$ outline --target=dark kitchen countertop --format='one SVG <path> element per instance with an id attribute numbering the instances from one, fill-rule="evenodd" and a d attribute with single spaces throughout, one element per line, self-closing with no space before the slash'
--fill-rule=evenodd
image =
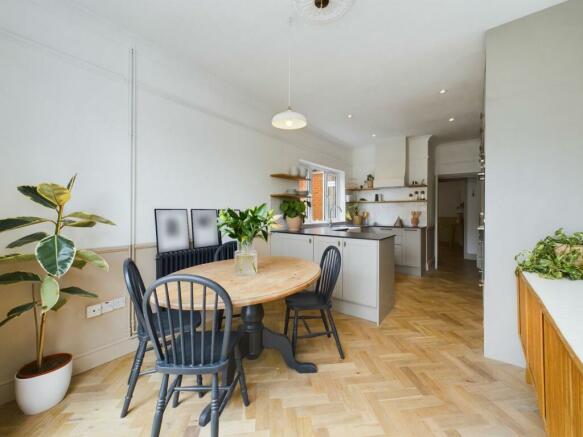
<path id="1" fill-rule="evenodd" d="M 290 231 L 286 229 L 280 230 L 272 230 L 272 232 L 279 233 L 283 233 L 303 235 L 322 236 L 326 236 L 342 238 L 362 239 L 378 241 L 388 238 L 394 237 L 394 233 L 391 232 L 393 227 L 375 226 L 366 226 L 362 227 L 358 230 L 348 231 L 341 231 L 335 229 L 352 228 L 356 226 L 336 224 L 332 227 L 327 226 L 305 227 L 298 231 Z M 403 229 L 401 228 L 393 228 L 396 229 Z"/>

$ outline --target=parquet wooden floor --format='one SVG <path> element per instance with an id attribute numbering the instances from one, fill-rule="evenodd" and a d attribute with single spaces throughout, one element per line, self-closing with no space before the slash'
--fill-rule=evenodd
<path id="1" fill-rule="evenodd" d="M 221 436 L 363 436 L 541 436 L 545 434 L 537 410 L 533 389 L 525 384 L 522 369 L 485 359 L 482 355 L 482 300 L 474 275 L 446 264 L 444 270 L 421 279 L 397 276 L 397 305 L 380 327 L 352 317 L 335 314 L 346 356 L 344 361 L 339 360 L 333 340 L 323 337 L 299 342 L 299 359 L 316 362 L 320 368 L 317 374 L 301 375 L 289 370 L 276 353 L 267 350 L 257 361 L 245 361 L 251 405 L 244 409 L 237 390 L 221 418 Z M 142 377 L 138 384 L 130 412 L 124 420 L 119 418 L 132 356 L 126 356 L 73 378 L 70 393 L 60 405 L 40 416 L 28 417 L 21 415 L 13 402 L 0 408 L 0 435 L 42 436 L 140 436 L 149 434 L 160 378 L 155 375 Z M 209 436 L 210 427 L 198 428 L 197 416 L 209 397 L 200 399 L 193 394 L 183 394 L 181 405 L 177 409 L 167 408 L 161 433 L 170 436 Z M 281 302 L 266 307 L 266 325 L 281 329 L 283 316 Z"/>

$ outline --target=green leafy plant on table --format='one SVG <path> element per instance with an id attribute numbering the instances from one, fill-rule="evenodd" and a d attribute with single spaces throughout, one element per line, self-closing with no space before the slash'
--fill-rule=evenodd
<path id="1" fill-rule="evenodd" d="M 567 278 L 573 280 L 583 280 L 583 232 L 576 232 L 571 235 L 566 235 L 562 229 L 558 229 L 554 234 L 546 237 L 538 242 L 532 251 L 524 251 L 518 254 L 515 258 L 517 262 L 517 272 L 522 271 L 538 273 L 540 276 L 551 279 Z"/>
<path id="2" fill-rule="evenodd" d="M 265 202 L 264 204 L 241 211 L 230 209 L 224 209 L 219 212 L 219 228 L 221 232 L 236 240 L 242 245 L 250 245 L 255 238 L 259 237 L 267 241 L 268 237 L 269 227 L 275 222 L 274 217 L 274 211 L 267 208 Z"/>
<path id="3" fill-rule="evenodd" d="M 257 259 L 257 253 L 252 247 L 253 240 L 258 237 L 267 241 L 268 237 L 269 227 L 275 222 L 273 210 L 267 208 L 266 203 L 258 206 L 241 211 L 230 209 L 221 210 L 219 216 L 219 229 L 225 234 L 238 241 L 239 247 L 235 254 L 235 260 L 234 264 L 237 274 L 244 275 L 252 275 L 256 273 L 258 268 Z"/>
<path id="4" fill-rule="evenodd" d="M 34 202 L 51 210 L 55 214 L 54 218 L 23 216 L 0 220 L 0 233 L 34 225 L 45 224 L 51 225 L 53 230 L 50 234 L 42 231 L 29 234 L 10 243 L 6 248 L 13 249 L 36 243 L 34 253 L 12 253 L 0 257 L 0 265 L 18 262 L 37 261 L 44 272 L 42 277 L 32 272 L 14 271 L 0 275 L 0 286 L 22 282 L 40 283 L 40 291 L 34 294 L 32 300 L 9 310 L 4 319 L 0 322 L 0 326 L 29 311 L 33 311 L 35 316 L 35 327 L 40 312 L 40 324 L 36 333 L 36 372 L 40 373 L 50 369 L 43 367 L 43 358 L 46 327 L 49 311 L 57 311 L 67 302 L 66 296 L 75 296 L 96 298 L 96 294 L 74 286 L 61 288 L 59 282 L 71 267 L 82 269 L 89 263 L 103 270 L 108 271 L 108 264 L 101 256 L 90 250 L 77 249 L 74 242 L 61 234 L 67 228 L 85 228 L 92 227 L 99 223 L 110 225 L 115 223 L 100 216 L 86 212 L 74 212 L 65 214 L 65 206 L 70 199 L 76 176 L 75 174 L 66 186 L 53 183 L 43 183 L 37 186 L 18 186 L 18 191 Z"/>

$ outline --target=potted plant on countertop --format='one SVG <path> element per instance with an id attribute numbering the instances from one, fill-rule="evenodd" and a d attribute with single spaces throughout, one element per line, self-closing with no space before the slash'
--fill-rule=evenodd
<path id="1" fill-rule="evenodd" d="M 518 254 L 515 258 L 517 262 L 517 273 L 521 271 L 532 272 L 538 273 L 541 276 L 550 279 L 558 279 L 565 278 L 573 280 L 583 280 L 583 232 L 576 232 L 571 235 L 567 235 L 562 229 L 558 229 L 554 234 L 546 237 L 538 242 L 532 251 L 524 251 Z"/>
<path id="2" fill-rule="evenodd" d="M 266 241 L 268 240 L 269 227 L 275 222 L 273 209 L 268 209 L 265 203 L 261 205 L 241 211 L 230 209 L 221 210 L 219 214 L 218 225 L 221 232 L 238 241 L 238 249 L 235 253 L 235 269 L 237 274 L 242 275 L 252 275 L 256 273 L 258 268 L 257 263 L 257 253 L 253 246 L 254 239 L 258 237 Z"/>
<path id="3" fill-rule="evenodd" d="M 299 231 L 302 225 L 305 216 L 306 208 L 306 203 L 302 201 L 295 199 L 286 199 L 281 202 L 280 209 L 285 219 L 287 224 L 290 231 Z"/>
<path id="4" fill-rule="evenodd" d="M 39 217 L 22 216 L 0 220 L 0 233 L 37 224 L 50 224 L 53 228 L 53 233 L 37 232 L 19 238 L 6 247 L 11 249 L 36 243 L 34 253 L 21 254 L 16 253 L 0 256 L 0 265 L 17 262 L 37 261 L 42 269 L 42 277 L 32 272 L 14 271 L 0 275 L 0 285 L 7 285 L 22 282 L 27 282 L 40 285 L 39 289 L 33 292 L 32 300 L 9 310 L 4 319 L 0 321 L 1 326 L 29 311 L 33 311 L 36 335 L 36 360 L 25 365 L 15 375 L 15 390 L 16 400 L 21 410 L 26 414 L 36 414 L 46 410 L 59 403 L 65 395 L 69 386 L 72 372 L 72 355 L 65 352 L 44 356 L 46 328 L 50 311 L 58 311 L 67 301 L 67 296 L 98 297 L 95 293 L 87 291 L 75 286 L 61 288 L 59 283 L 72 267 L 83 269 L 88 262 L 103 270 L 108 270 L 108 265 L 104 259 L 93 251 L 77 249 L 74 242 L 61 234 L 68 227 L 81 228 L 92 227 L 99 223 L 113 225 L 114 223 L 95 214 L 84 212 L 76 212 L 65 214 L 64 207 L 71 197 L 71 193 L 76 178 L 75 174 L 66 186 L 53 183 L 43 183 L 37 186 L 19 186 L 18 191 L 36 203 L 52 210 L 56 215 L 56 219 Z"/>

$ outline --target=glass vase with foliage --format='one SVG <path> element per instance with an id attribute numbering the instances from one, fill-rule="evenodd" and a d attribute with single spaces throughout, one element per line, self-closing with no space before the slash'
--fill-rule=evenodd
<path id="1" fill-rule="evenodd" d="M 52 232 L 39 231 L 26 235 L 8 244 L 7 249 L 14 249 L 34 245 L 34 250 L 27 253 L 10 253 L 0 257 L 0 266 L 13 263 L 36 261 L 41 269 L 41 275 L 28 271 L 16 271 L 0 274 L 0 285 L 7 285 L 24 282 L 36 284 L 30 301 L 17 306 L 8 311 L 5 318 L 0 321 L 0 327 L 31 310 L 34 314 L 36 337 L 36 360 L 22 368 L 18 374 L 34 375 L 49 371 L 61 363 L 44 360 L 44 351 L 46 327 L 50 311 L 57 311 L 66 303 L 69 296 L 96 298 L 96 294 L 76 286 L 61 287 L 60 282 L 71 268 L 83 269 L 87 264 L 92 264 L 102 270 L 108 271 L 108 264 L 101 256 L 90 250 L 78 249 L 72 240 L 62 234 L 69 228 L 88 228 L 100 224 L 114 225 L 112 221 L 95 214 L 81 211 L 66 213 L 65 206 L 70 199 L 76 176 L 71 178 L 66 186 L 54 183 L 42 183 L 37 186 L 18 186 L 18 191 L 32 201 L 50 210 L 55 215 L 49 218 L 37 216 L 21 216 L 0 220 L 0 233 L 36 225 L 48 225 Z"/>
<path id="2" fill-rule="evenodd" d="M 235 267 L 237 274 L 244 275 L 251 275 L 257 273 L 257 254 L 252 245 L 255 238 L 261 238 L 266 241 L 268 240 L 269 227 L 275 222 L 274 217 L 274 211 L 267 208 L 266 203 L 241 211 L 230 209 L 224 209 L 219 212 L 219 221 L 218 226 L 222 233 L 234 239 L 238 242 L 238 249 L 235 253 Z"/>

